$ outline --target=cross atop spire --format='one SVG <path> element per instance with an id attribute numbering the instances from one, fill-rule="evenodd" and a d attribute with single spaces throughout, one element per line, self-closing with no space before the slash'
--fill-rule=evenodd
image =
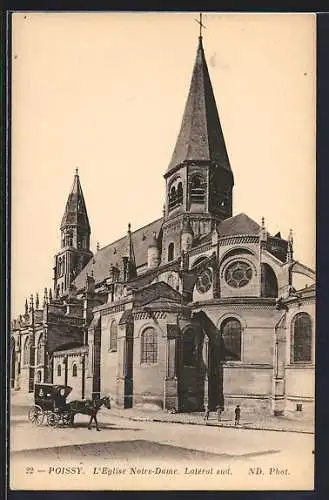
<path id="1" fill-rule="evenodd" d="M 200 14 L 200 33 L 196 57 L 191 80 L 190 87 L 186 103 L 180 130 L 178 136 L 172 157 L 167 171 L 167 175 L 172 169 L 177 167 L 184 162 L 196 162 L 205 161 L 212 162 L 220 166 L 221 168 L 231 172 L 231 169 L 221 125 L 207 65 L 202 42 L 202 14 Z"/>
<path id="2" fill-rule="evenodd" d="M 199 38 L 202 39 L 202 28 L 206 29 L 206 28 L 202 22 L 202 13 L 200 13 L 199 16 L 199 20 L 195 19 L 195 20 L 199 25 Z"/>

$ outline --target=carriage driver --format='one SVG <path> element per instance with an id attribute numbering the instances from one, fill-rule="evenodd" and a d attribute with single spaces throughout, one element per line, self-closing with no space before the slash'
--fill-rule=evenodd
<path id="1" fill-rule="evenodd" d="M 61 410 L 62 410 L 65 408 L 66 404 L 65 389 L 61 387 L 59 391 L 56 391 L 56 394 L 54 398 L 54 409 Z"/>

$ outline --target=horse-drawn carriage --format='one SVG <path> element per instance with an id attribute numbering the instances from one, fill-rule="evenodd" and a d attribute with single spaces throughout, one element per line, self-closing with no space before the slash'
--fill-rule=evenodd
<path id="1" fill-rule="evenodd" d="M 34 424 L 38 426 L 42 425 L 45 419 L 49 426 L 55 427 L 61 423 L 64 425 L 73 425 L 75 415 L 79 413 L 91 416 L 99 411 L 102 405 L 109 409 L 111 408 L 110 397 L 99 398 L 94 400 L 77 400 L 67 403 L 66 399 L 73 389 L 69 386 L 44 383 L 45 384 L 35 384 L 34 393 L 34 405 L 29 409 L 28 416 L 29 420 Z"/>

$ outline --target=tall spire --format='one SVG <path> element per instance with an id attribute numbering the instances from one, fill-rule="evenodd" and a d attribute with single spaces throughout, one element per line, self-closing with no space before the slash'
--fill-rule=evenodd
<path id="1" fill-rule="evenodd" d="M 185 161 L 212 161 L 225 169 L 230 171 L 231 169 L 215 99 L 210 79 L 204 52 L 202 38 L 202 17 L 200 21 L 200 34 L 199 38 L 196 58 L 193 70 L 191 82 L 181 126 L 174 151 L 167 171 L 169 171 Z"/>
<path id="2" fill-rule="evenodd" d="M 55 255 L 54 278 L 54 295 L 57 298 L 70 293 L 72 283 L 76 276 L 90 259 L 92 255 L 90 248 L 90 237 L 91 231 L 84 197 L 80 181 L 78 169 L 76 168 L 72 187 L 69 194 L 61 224 L 61 250 Z"/>
<path id="3" fill-rule="evenodd" d="M 73 184 L 67 201 L 65 211 L 62 220 L 61 225 L 61 229 L 63 229 L 67 226 L 78 225 L 80 228 L 90 232 L 90 226 L 86 206 L 78 172 L 78 168 L 76 168 L 75 173 Z"/>
<path id="4" fill-rule="evenodd" d="M 127 278 L 130 279 L 136 277 L 136 264 L 132 236 L 131 229 L 131 225 L 132 224 L 128 223 L 128 234 L 127 232 L 128 240 L 128 261 Z"/>
<path id="5" fill-rule="evenodd" d="M 128 254 L 129 262 L 130 262 L 135 265 L 135 259 L 133 242 L 132 240 L 131 225 L 132 224 L 128 223 Z"/>

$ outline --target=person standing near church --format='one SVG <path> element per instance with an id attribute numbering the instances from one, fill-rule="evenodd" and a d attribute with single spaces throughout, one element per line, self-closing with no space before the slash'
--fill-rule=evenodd
<path id="1" fill-rule="evenodd" d="M 240 421 L 241 410 L 239 405 L 237 405 L 235 409 L 235 425 L 237 425 L 241 422 Z"/>

